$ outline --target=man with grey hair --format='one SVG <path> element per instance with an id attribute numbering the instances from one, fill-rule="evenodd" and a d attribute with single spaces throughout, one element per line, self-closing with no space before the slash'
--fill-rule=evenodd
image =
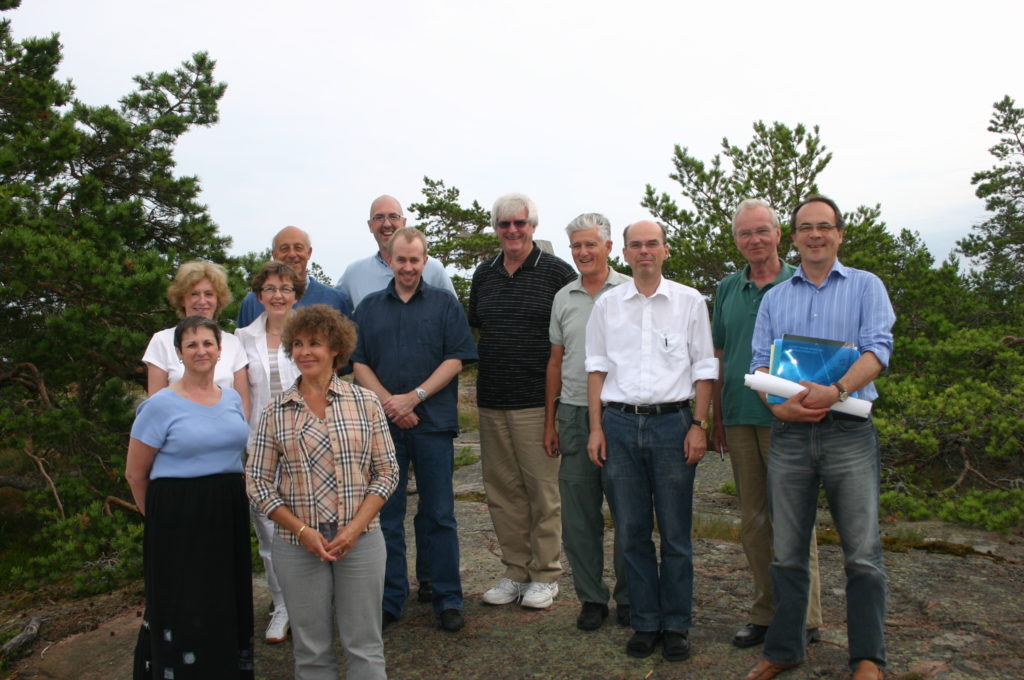
<path id="1" fill-rule="evenodd" d="M 367 224 L 376 242 L 377 250 L 370 256 L 351 263 L 337 282 L 336 289 L 345 293 L 351 300 L 354 308 L 369 294 L 386 288 L 394 276 L 389 260 L 387 250 L 388 241 L 394 232 L 406 226 L 406 220 L 401 203 L 391 195 L 381 195 L 371 203 L 370 214 Z M 423 280 L 429 285 L 446 290 L 455 296 L 455 290 L 442 264 L 437 260 L 429 258 L 423 273 Z"/>
<path id="2" fill-rule="evenodd" d="M 577 277 L 571 266 L 555 256 L 542 251 L 532 240 L 538 221 L 536 205 L 528 196 L 510 193 L 496 200 L 490 217 L 502 250 L 497 256 L 480 264 L 472 276 L 468 316 L 470 325 L 479 329 L 479 368 L 477 386 L 483 479 L 489 509 L 505 567 L 504 577 L 482 597 L 485 604 L 500 605 L 522 600 L 523 607 L 542 609 L 549 607 L 558 591 L 557 580 L 562 572 L 559 559 L 561 539 L 558 460 L 544 454 L 545 371 L 550 353 L 548 326 L 552 301 L 557 291 Z"/>
<path id="3" fill-rule="evenodd" d="M 550 457 L 560 457 L 559 486 L 561 499 L 563 544 L 571 566 L 575 589 L 582 606 L 576 623 L 580 630 L 596 630 L 608 615 L 609 588 L 603 582 L 605 525 L 603 512 L 604 486 L 600 469 L 589 460 L 586 449 L 589 434 L 585 361 L 586 325 L 596 299 L 615 286 L 631 279 L 609 267 L 608 259 L 612 246 L 609 220 L 598 212 L 578 215 L 566 228 L 573 260 L 581 276 L 557 292 L 553 300 L 549 329 L 551 351 L 546 374 L 544 447 Z M 617 542 L 614 553 L 616 617 L 620 625 L 629 625 L 629 607 L 624 564 Z"/>
<path id="4" fill-rule="evenodd" d="M 348 295 L 315 280 L 306 270 L 313 251 L 308 233 L 296 226 L 287 226 L 276 234 L 272 241 L 272 259 L 289 264 L 299 276 L 308 279 L 305 294 L 295 304 L 295 309 L 315 304 L 325 304 L 334 308 L 347 317 L 352 318 L 353 306 Z M 242 301 L 236 327 L 243 328 L 251 323 L 265 310 L 254 293 L 249 292 Z"/>
<path id="5" fill-rule="evenodd" d="M 713 390 L 714 415 L 713 449 L 729 453 L 741 511 L 741 540 L 753 577 L 754 595 L 749 622 L 735 634 L 731 643 L 742 648 L 755 646 L 763 642 L 774 612 L 772 583 L 769 569 L 772 559 L 772 523 L 768 507 L 767 462 L 770 442 L 772 414 L 755 392 L 745 387 L 743 379 L 752 358 L 751 341 L 758 310 L 766 291 L 791 278 L 796 268 L 780 259 L 778 253 L 781 236 L 777 214 L 767 202 L 759 199 L 746 199 L 739 204 L 733 218 L 733 236 L 736 246 L 748 263 L 743 269 L 723 279 L 717 287 L 712 326 L 715 355 L 720 359 L 720 373 Z M 817 641 L 821 623 L 820 588 L 816 540 L 812 534 L 810 545 L 810 589 L 807 615 L 807 642 Z"/>

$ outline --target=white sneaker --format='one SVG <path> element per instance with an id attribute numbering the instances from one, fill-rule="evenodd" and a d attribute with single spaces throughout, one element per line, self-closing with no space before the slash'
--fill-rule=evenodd
<path id="1" fill-rule="evenodd" d="M 522 606 L 534 609 L 545 609 L 551 606 L 554 598 L 558 593 L 558 584 L 554 582 L 550 583 L 536 582 L 531 582 L 527 586 L 522 599 Z"/>
<path id="2" fill-rule="evenodd" d="M 496 585 L 484 593 L 483 598 L 483 603 L 494 605 L 502 605 L 511 603 L 517 601 L 522 595 L 527 585 L 528 584 L 514 581 L 508 578 L 502 578 Z"/>
<path id="3" fill-rule="evenodd" d="M 265 642 L 272 644 L 283 642 L 288 638 L 290 626 L 287 608 L 283 605 L 276 606 L 265 633 Z"/>

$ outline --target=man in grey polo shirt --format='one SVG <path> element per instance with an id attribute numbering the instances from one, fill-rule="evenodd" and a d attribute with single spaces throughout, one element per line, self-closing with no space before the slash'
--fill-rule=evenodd
<path id="1" fill-rule="evenodd" d="M 596 630 L 608 615 L 609 588 L 603 583 L 605 522 L 602 510 L 604 491 L 601 469 L 590 462 L 586 449 L 589 435 L 585 359 L 586 325 L 596 299 L 606 291 L 631 279 L 607 266 L 612 244 L 609 221 L 602 214 L 586 213 L 578 216 L 566 227 L 573 259 L 581 276 L 557 292 L 553 300 L 549 329 L 551 352 L 546 371 L 544 446 L 548 456 L 561 458 L 559 485 L 562 507 L 562 535 L 564 547 L 572 568 L 575 589 L 582 606 L 576 625 L 582 630 Z M 629 609 L 624 563 L 617 542 L 614 555 L 616 616 L 620 625 L 629 625 Z"/>

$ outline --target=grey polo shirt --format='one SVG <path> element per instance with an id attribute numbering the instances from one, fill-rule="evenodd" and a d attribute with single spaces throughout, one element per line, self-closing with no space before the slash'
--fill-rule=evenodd
<path id="1" fill-rule="evenodd" d="M 562 363 L 562 380 L 560 402 L 575 406 L 587 406 L 587 373 L 585 369 L 585 354 L 586 327 L 596 299 L 615 286 L 631 279 L 627 276 L 609 268 L 608 278 L 596 296 L 591 296 L 585 289 L 581 278 L 572 281 L 557 292 L 553 300 L 549 328 L 550 344 L 565 348 Z"/>

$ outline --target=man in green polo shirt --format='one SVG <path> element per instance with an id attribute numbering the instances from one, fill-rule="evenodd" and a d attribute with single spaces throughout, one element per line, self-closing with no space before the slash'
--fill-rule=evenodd
<path id="1" fill-rule="evenodd" d="M 732 232 L 736 246 L 748 263 L 743 269 L 723 279 L 717 287 L 712 325 L 715 354 L 719 358 L 720 374 L 713 388 L 714 422 L 712 445 L 715 450 L 729 453 L 741 509 L 741 541 L 752 572 L 755 593 L 749 622 L 738 631 L 731 643 L 743 648 L 762 644 L 773 615 L 773 587 L 769 569 L 772 559 L 772 528 L 767 499 L 766 469 L 769 450 L 772 415 L 754 391 L 745 387 L 742 381 L 752 358 L 751 340 L 761 299 L 770 288 L 790 278 L 796 268 L 779 258 L 778 251 L 781 235 L 777 214 L 767 202 L 759 199 L 746 199 L 740 203 L 734 215 Z M 820 594 L 816 541 L 812 535 L 810 550 L 811 582 L 807 614 L 808 642 L 816 641 L 821 623 Z"/>

